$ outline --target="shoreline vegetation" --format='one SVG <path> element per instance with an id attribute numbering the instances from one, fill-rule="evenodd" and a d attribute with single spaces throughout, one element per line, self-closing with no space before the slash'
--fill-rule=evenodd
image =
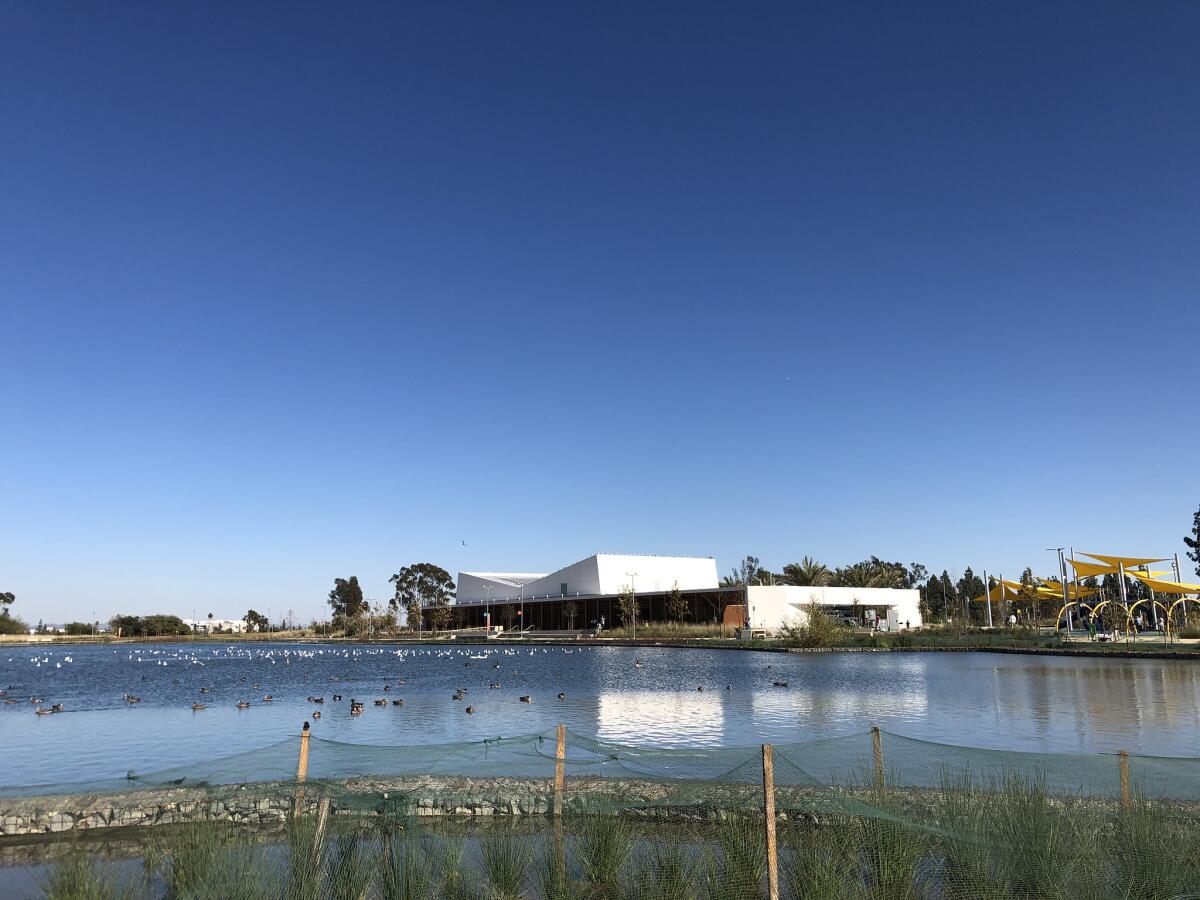
<path id="1" fill-rule="evenodd" d="M 910 652 L 969 651 L 1119 657 L 1124 656 L 1177 658 L 1200 655 L 1200 633 L 1164 642 L 1161 635 L 1142 635 L 1106 643 L 1095 642 L 1079 632 L 1068 639 L 1052 632 L 1035 633 L 1032 629 L 949 629 L 934 627 L 896 633 L 853 631 L 834 625 L 835 633 L 814 636 L 799 628 L 775 638 L 739 639 L 720 627 L 651 623 L 633 630 L 622 627 L 600 632 L 513 633 L 489 639 L 479 633 L 463 632 L 398 633 L 380 636 L 325 634 L 309 629 L 231 634 L 160 635 L 127 637 L 105 633 L 94 635 L 0 635 L 0 646 L 25 646 L 148 643 L 200 643 L 213 644 L 279 642 L 361 644 L 420 644 L 509 645 L 518 643 L 542 645 L 659 647 L 790 652 Z"/>
<path id="2" fill-rule="evenodd" d="M 1021 897 L 1159 898 L 1189 896 L 1199 883 L 1200 838 L 1191 806 L 1136 799 L 1126 805 L 1050 794 L 1036 777 L 1013 775 L 991 786 L 951 781 L 920 796 L 864 789 L 859 799 L 842 804 L 790 802 L 780 790 L 772 832 L 777 834 L 777 857 L 768 852 L 767 820 L 759 808 L 714 809 L 711 816 L 644 816 L 645 811 L 614 809 L 605 814 L 416 817 L 387 807 L 349 813 L 315 802 L 269 827 L 192 822 L 115 836 L 111 853 L 103 837 L 29 845 L 29 865 L 43 866 L 39 884 L 45 897 L 61 900 L 114 897 L 364 898 L 600 898 L 750 900 L 768 897 L 769 871 L 778 871 L 780 896 L 794 898 L 997 900 Z M 276 798 L 284 809 L 291 805 L 290 788 Z"/>

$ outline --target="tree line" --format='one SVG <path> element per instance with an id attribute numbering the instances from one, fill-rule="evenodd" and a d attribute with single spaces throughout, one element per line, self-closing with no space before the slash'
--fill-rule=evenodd
<path id="1" fill-rule="evenodd" d="M 398 627 L 398 614 L 403 611 L 407 626 L 414 629 L 419 628 L 423 610 L 434 630 L 444 630 L 450 626 L 454 613 L 451 603 L 456 594 L 456 584 L 447 571 L 433 563 L 419 562 L 401 568 L 388 579 L 394 588 L 393 595 L 385 604 L 365 598 L 357 576 L 336 579 L 327 599 L 331 612 L 331 627 L 349 634 L 392 631 Z"/>
<path id="2" fill-rule="evenodd" d="M 923 620 L 932 623 L 958 622 L 967 625 L 988 625 L 988 604 L 969 602 L 985 595 L 984 580 L 968 566 L 959 578 L 953 579 L 946 568 L 939 576 L 920 563 L 889 562 L 873 555 L 866 559 L 846 566 L 832 568 L 808 556 L 783 566 L 777 573 L 762 567 L 757 557 L 748 555 L 721 580 L 721 586 L 774 585 L 918 589 Z M 1015 599 L 1009 599 L 1006 604 L 993 602 L 992 624 L 1000 625 L 1008 614 L 1015 613 L 1024 622 L 1037 623 L 1049 616 L 1056 616 L 1061 604 L 1039 592 L 1037 587 L 1058 579 L 1059 575 L 1037 577 L 1029 567 L 1021 573 Z M 1119 600 L 1121 587 L 1119 574 L 1109 574 L 1100 579 L 1089 577 L 1080 582 L 1082 587 L 1097 590 L 1100 599 Z M 1187 548 L 1186 557 L 1196 564 L 1196 575 L 1200 577 L 1200 512 L 1199 508 L 1193 518 L 1191 535 L 1182 538 Z M 1126 575 L 1125 595 L 1130 605 L 1151 595 L 1144 582 Z M 986 590 L 990 595 L 1000 585 L 997 578 L 989 576 Z"/>
<path id="3" fill-rule="evenodd" d="M 721 586 L 776 585 L 882 588 L 917 588 L 923 617 L 930 622 L 960 621 L 966 624 L 987 624 L 987 605 L 968 602 L 985 594 L 984 581 L 968 566 L 959 579 L 952 579 L 947 568 L 938 576 L 919 563 L 890 562 L 875 556 L 834 569 L 807 556 L 774 572 L 762 567 L 758 558 L 749 554 L 721 580 Z M 331 610 L 331 627 L 353 634 L 372 629 L 383 631 L 396 629 L 399 611 L 404 611 L 409 627 L 420 621 L 423 609 L 433 629 L 443 630 L 451 625 L 456 585 L 448 572 L 436 564 L 424 562 L 403 567 L 388 579 L 395 591 L 385 604 L 365 599 L 357 577 L 336 578 L 326 600 Z M 118 614 L 108 621 L 111 631 L 127 636 L 190 635 L 191 629 L 179 616 L 160 614 L 142 616 Z M 1036 586 L 1052 579 L 1035 577 L 1030 567 L 1022 572 L 1014 606 L 1038 622 L 1054 601 L 1037 593 Z M 30 630 L 24 621 L 10 612 L 16 595 L 0 591 L 0 634 L 25 634 Z M 1195 573 L 1200 578 L 1200 508 L 1193 516 L 1191 533 L 1183 537 L 1187 558 L 1195 564 Z M 1099 580 L 1092 576 L 1080 582 L 1084 587 L 1097 589 L 1103 599 L 1120 598 L 1120 576 L 1110 573 Z M 1140 580 L 1125 576 L 1125 593 L 1130 603 L 1149 598 L 1149 588 Z M 668 597 L 668 617 L 682 619 L 687 613 L 677 585 Z M 251 608 L 244 617 L 248 630 L 261 631 L 270 627 L 266 617 Z M 97 630 L 95 624 L 72 622 L 63 627 L 67 634 L 86 634 Z M 989 591 L 997 587 L 997 579 L 989 577 Z M 631 618 L 633 598 L 625 601 Z"/>

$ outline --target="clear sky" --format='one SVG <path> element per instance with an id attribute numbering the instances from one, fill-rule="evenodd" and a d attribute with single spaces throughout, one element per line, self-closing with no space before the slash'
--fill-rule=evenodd
<path id="1" fill-rule="evenodd" d="M 426 559 L 450 569 L 549 570 L 598 551 L 715 555 L 723 572 L 748 552 L 775 568 L 808 553 L 834 566 L 874 555 L 937 568 L 1053 571 L 1052 545 L 1147 555 L 1178 552 L 1200 498 L 1197 351 L 1200 317 L 1200 3 L 1183 2 L 701 4 L 417 3 L 376 4 L 0 3 L 0 583 L 25 619 L 55 621 L 128 612 L 317 614 L 335 576 L 358 575 L 369 597 L 385 599 L 397 567 Z"/>

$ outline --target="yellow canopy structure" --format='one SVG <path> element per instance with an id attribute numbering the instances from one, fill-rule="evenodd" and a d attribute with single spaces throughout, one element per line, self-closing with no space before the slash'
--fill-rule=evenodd
<path id="1" fill-rule="evenodd" d="M 1116 565 L 1099 565 L 1095 563 L 1071 559 L 1067 561 L 1073 566 L 1078 577 L 1084 577 L 1097 576 L 1117 573 L 1118 569 Z"/>
<path id="2" fill-rule="evenodd" d="M 1200 593 L 1200 585 L 1153 579 L 1146 574 L 1135 570 L 1129 570 L 1127 574 L 1134 576 L 1157 593 L 1168 594 L 1183 594 Z"/>
<path id="3" fill-rule="evenodd" d="M 1134 567 L 1158 562 L 1165 561 L 1165 558 L 1139 558 L 1131 557 L 1111 556 L 1089 553 L 1082 554 L 1084 555 L 1103 562 L 1115 570 L 1119 565 L 1123 565 L 1127 570 Z"/>
<path id="4" fill-rule="evenodd" d="M 1071 584 L 1067 584 L 1067 595 L 1069 599 L 1074 600 L 1094 596 L 1098 593 L 1098 588 L 1077 587 Z M 1043 587 L 1056 597 L 1062 598 L 1062 587 L 1061 582 L 1052 579 L 1048 579 Z"/>
<path id="5" fill-rule="evenodd" d="M 1018 594 L 1007 587 L 1008 582 L 1002 581 L 1000 583 L 988 589 L 987 593 L 971 599 L 970 602 L 978 602 L 982 603 L 986 600 L 997 601 L 1002 601 L 1008 599 L 1018 599 Z"/>

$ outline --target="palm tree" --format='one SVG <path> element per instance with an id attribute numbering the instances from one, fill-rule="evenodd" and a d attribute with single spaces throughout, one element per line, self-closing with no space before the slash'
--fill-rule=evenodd
<path id="1" fill-rule="evenodd" d="M 783 579 L 785 584 L 796 586 L 828 586 L 832 580 L 832 574 L 826 565 L 817 562 L 810 557 L 805 555 L 800 563 L 791 563 L 783 566 Z"/>
<path id="2" fill-rule="evenodd" d="M 847 567 L 838 569 L 834 576 L 838 586 L 847 587 L 874 588 L 896 588 L 903 587 L 902 578 L 899 572 L 873 562 L 861 562 Z"/>

